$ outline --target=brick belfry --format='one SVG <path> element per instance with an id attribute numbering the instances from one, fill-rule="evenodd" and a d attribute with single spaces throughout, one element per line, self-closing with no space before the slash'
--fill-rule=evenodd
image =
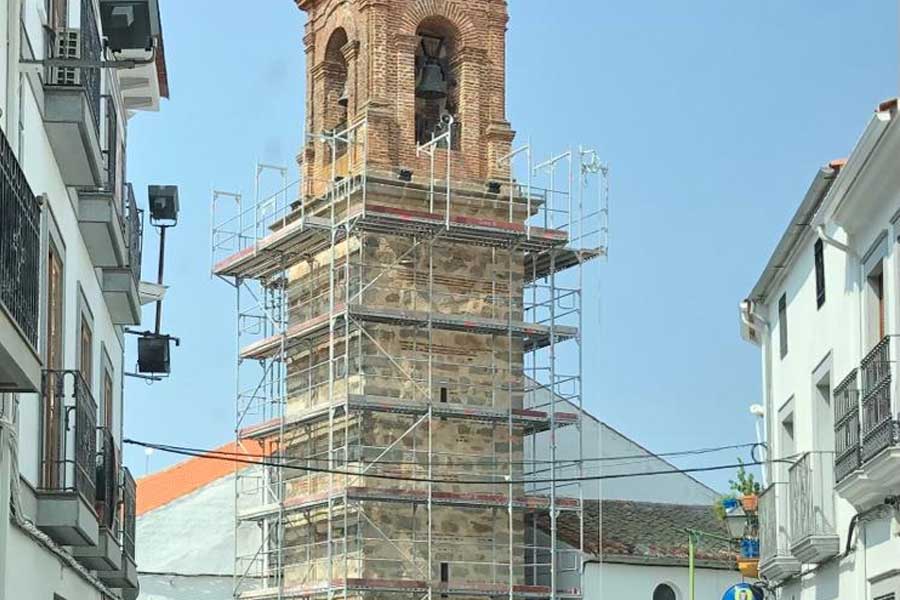
<path id="1" fill-rule="evenodd" d="M 577 328 L 555 322 L 552 312 L 528 306 L 525 289 L 586 255 L 568 249 L 568 231 L 530 224 L 542 204 L 511 177 L 509 160 L 514 134 L 505 117 L 505 46 L 508 17 L 506 0 L 295 0 L 308 17 L 304 40 L 307 58 L 306 142 L 298 158 L 303 178 L 291 214 L 253 247 L 216 265 L 217 274 L 264 281 L 264 287 L 281 289 L 287 302 L 284 330 L 242 349 L 241 360 L 277 360 L 284 368 L 283 415 L 240 432 L 243 437 L 266 440 L 271 453 L 285 457 L 291 467 L 269 470 L 278 497 L 245 515 L 264 530 L 258 584 L 236 592 L 245 598 L 578 598 L 580 584 L 562 588 L 549 556 L 556 546 L 552 536 L 527 534 L 539 522 L 555 527 L 558 514 L 574 515 L 575 530 L 584 526 L 576 494 L 558 494 L 553 484 L 525 484 L 528 477 L 546 478 L 553 469 L 527 466 L 525 438 L 578 422 L 574 414 L 536 407 L 535 395 L 555 392 L 554 346 L 579 337 Z"/>

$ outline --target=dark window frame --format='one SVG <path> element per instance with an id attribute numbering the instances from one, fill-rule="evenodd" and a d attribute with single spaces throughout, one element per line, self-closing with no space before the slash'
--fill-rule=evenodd
<path id="1" fill-rule="evenodd" d="M 824 253 L 824 244 L 823 240 L 819 239 L 814 243 L 814 260 L 816 284 L 816 295 L 817 309 L 819 309 L 826 303 L 826 287 L 825 276 Z"/>
<path id="2" fill-rule="evenodd" d="M 789 348 L 788 347 L 788 335 L 787 312 L 787 301 L 786 294 L 782 294 L 778 302 L 778 320 L 780 351 L 780 356 L 783 360 L 787 356 Z"/>

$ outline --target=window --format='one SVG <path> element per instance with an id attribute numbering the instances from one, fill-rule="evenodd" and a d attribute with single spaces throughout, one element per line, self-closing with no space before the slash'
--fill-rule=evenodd
<path id="1" fill-rule="evenodd" d="M 824 305 L 826 299 L 825 280 L 824 253 L 824 242 L 820 239 L 814 244 L 814 255 L 816 286 L 816 293 L 817 307 L 820 308 Z"/>
<path id="2" fill-rule="evenodd" d="M 780 338 L 780 355 L 782 359 L 788 354 L 788 329 L 786 309 L 786 294 L 783 294 L 779 300 L 778 305 L 778 323 Z"/>
<path id="3" fill-rule="evenodd" d="M 103 405 L 102 425 L 110 432 L 112 432 L 113 426 L 113 383 L 111 374 L 108 369 L 104 369 L 103 375 L 102 398 Z"/>
<path id="4" fill-rule="evenodd" d="M 868 276 L 868 281 L 871 293 L 873 313 L 872 329 L 876 336 L 872 343 L 873 346 L 885 337 L 885 307 L 883 270 L 879 262 L 878 268 Z"/>
<path id="5" fill-rule="evenodd" d="M 63 266 L 59 254 L 51 241 L 48 251 L 47 283 L 46 358 L 46 368 L 51 371 L 62 369 L 63 296 L 62 289 Z M 54 488 L 59 484 L 59 473 L 58 466 L 61 459 L 61 446 L 63 411 L 63 398 L 58 396 L 55 380 L 50 380 L 43 399 L 42 414 L 42 482 L 45 487 Z"/>
<path id="6" fill-rule="evenodd" d="M 652 600 L 677 600 L 678 596 L 672 586 L 668 584 L 660 584 L 654 589 Z"/>
<path id="7" fill-rule="evenodd" d="M 92 362 L 93 346 L 92 330 L 85 316 L 82 316 L 81 325 L 80 348 L 79 369 L 89 389 L 92 387 L 92 378 L 93 366 Z"/>

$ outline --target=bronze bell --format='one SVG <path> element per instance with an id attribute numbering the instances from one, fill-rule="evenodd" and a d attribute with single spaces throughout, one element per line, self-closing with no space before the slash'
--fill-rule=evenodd
<path id="1" fill-rule="evenodd" d="M 444 76 L 442 68 L 437 62 L 429 61 L 423 66 L 421 80 L 415 91 L 416 97 L 431 100 L 436 100 L 446 98 L 448 94 L 448 83 Z"/>
<path id="2" fill-rule="evenodd" d="M 345 83 L 342 90 L 341 94 L 337 101 L 337 104 L 342 107 L 347 107 L 349 103 L 349 97 L 347 84 Z"/>

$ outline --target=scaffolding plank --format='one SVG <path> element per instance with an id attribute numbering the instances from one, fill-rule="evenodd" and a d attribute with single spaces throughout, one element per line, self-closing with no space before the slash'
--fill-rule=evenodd
<path id="1" fill-rule="evenodd" d="M 358 486 L 351 486 L 307 495 L 290 497 L 281 503 L 272 503 L 241 511 L 238 517 L 244 521 L 260 521 L 279 514 L 283 509 L 283 514 L 306 510 L 325 505 L 331 500 L 345 498 L 349 501 L 367 501 L 393 503 L 418 504 L 427 503 L 429 498 L 427 491 L 398 488 L 381 488 Z M 433 505 L 458 507 L 463 508 L 508 507 L 510 498 L 504 494 L 496 494 L 473 492 L 458 492 L 432 491 L 431 500 Z M 551 497 L 542 495 L 522 495 L 512 497 L 512 508 L 526 510 L 548 510 L 551 505 Z M 581 504 L 580 499 L 567 497 L 556 497 L 556 506 L 557 510 L 580 510 Z M 499 482 L 494 485 L 505 485 Z M 493 485 L 487 482 L 483 485 Z"/>
<path id="2" fill-rule="evenodd" d="M 510 410 L 461 404 L 445 403 L 431 403 L 432 413 L 435 417 L 493 423 L 506 423 L 511 416 L 514 425 L 525 429 L 526 435 L 550 430 L 550 414 L 542 411 L 514 408 Z M 332 406 L 337 409 L 362 412 L 379 412 L 420 416 L 428 413 L 429 402 L 366 395 L 352 395 Z M 327 419 L 330 411 L 330 405 L 324 404 L 284 418 L 284 429 L 320 422 Z M 279 433 L 283 419 L 277 418 L 241 429 L 238 435 L 243 439 L 264 439 Z M 556 412 L 555 419 L 558 426 L 567 426 L 577 423 L 577 413 Z"/>
<path id="3" fill-rule="evenodd" d="M 288 266 L 303 257 L 313 255 L 329 246 L 331 225 L 330 220 L 321 217 L 309 216 L 302 218 L 298 215 L 268 235 L 258 240 L 250 246 L 218 262 L 213 269 L 214 274 L 249 279 L 263 279 L 271 276 L 285 267 L 283 258 L 288 256 Z"/>
<path id="4" fill-rule="evenodd" d="M 427 593 L 429 589 L 429 583 L 424 580 L 372 578 L 339 578 L 296 586 L 288 586 L 281 590 L 275 587 L 243 592 L 239 596 L 245 600 L 259 600 L 301 598 L 320 595 L 339 593 L 344 591 L 357 592 L 374 591 L 372 592 Z M 511 587 L 504 583 L 459 581 L 441 582 L 433 581 L 430 586 L 432 591 L 445 595 L 454 595 L 496 597 L 507 597 L 511 595 L 516 598 L 540 600 L 552 596 L 550 586 L 515 584 Z M 577 599 L 583 596 L 579 589 L 557 590 L 556 597 Z"/>
<path id="5" fill-rule="evenodd" d="M 548 251 L 530 252 L 524 255 L 524 274 L 526 284 L 537 280 L 546 278 L 552 274 L 557 273 L 606 255 L 605 250 L 601 248 L 585 249 L 575 249 L 567 247 Z"/>
<path id="6" fill-rule="evenodd" d="M 342 304 L 335 307 L 334 318 L 343 318 L 345 313 L 358 320 L 376 323 L 420 326 L 424 327 L 430 323 L 436 329 L 471 333 L 496 334 L 509 332 L 522 338 L 525 351 L 530 351 L 550 345 L 552 335 L 556 342 L 564 341 L 576 337 L 579 330 L 575 327 L 558 325 L 552 328 L 548 325 L 498 319 L 477 316 L 448 314 L 352 304 L 348 306 Z M 329 315 L 325 313 L 288 328 L 283 337 L 286 347 L 291 347 L 301 340 L 326 333 L 329 328 Z M 255 342 L 243 348 L 240 354 L 241 359 L 271 359 L 281 351 L 282 335 L 275 335 Z"/>

